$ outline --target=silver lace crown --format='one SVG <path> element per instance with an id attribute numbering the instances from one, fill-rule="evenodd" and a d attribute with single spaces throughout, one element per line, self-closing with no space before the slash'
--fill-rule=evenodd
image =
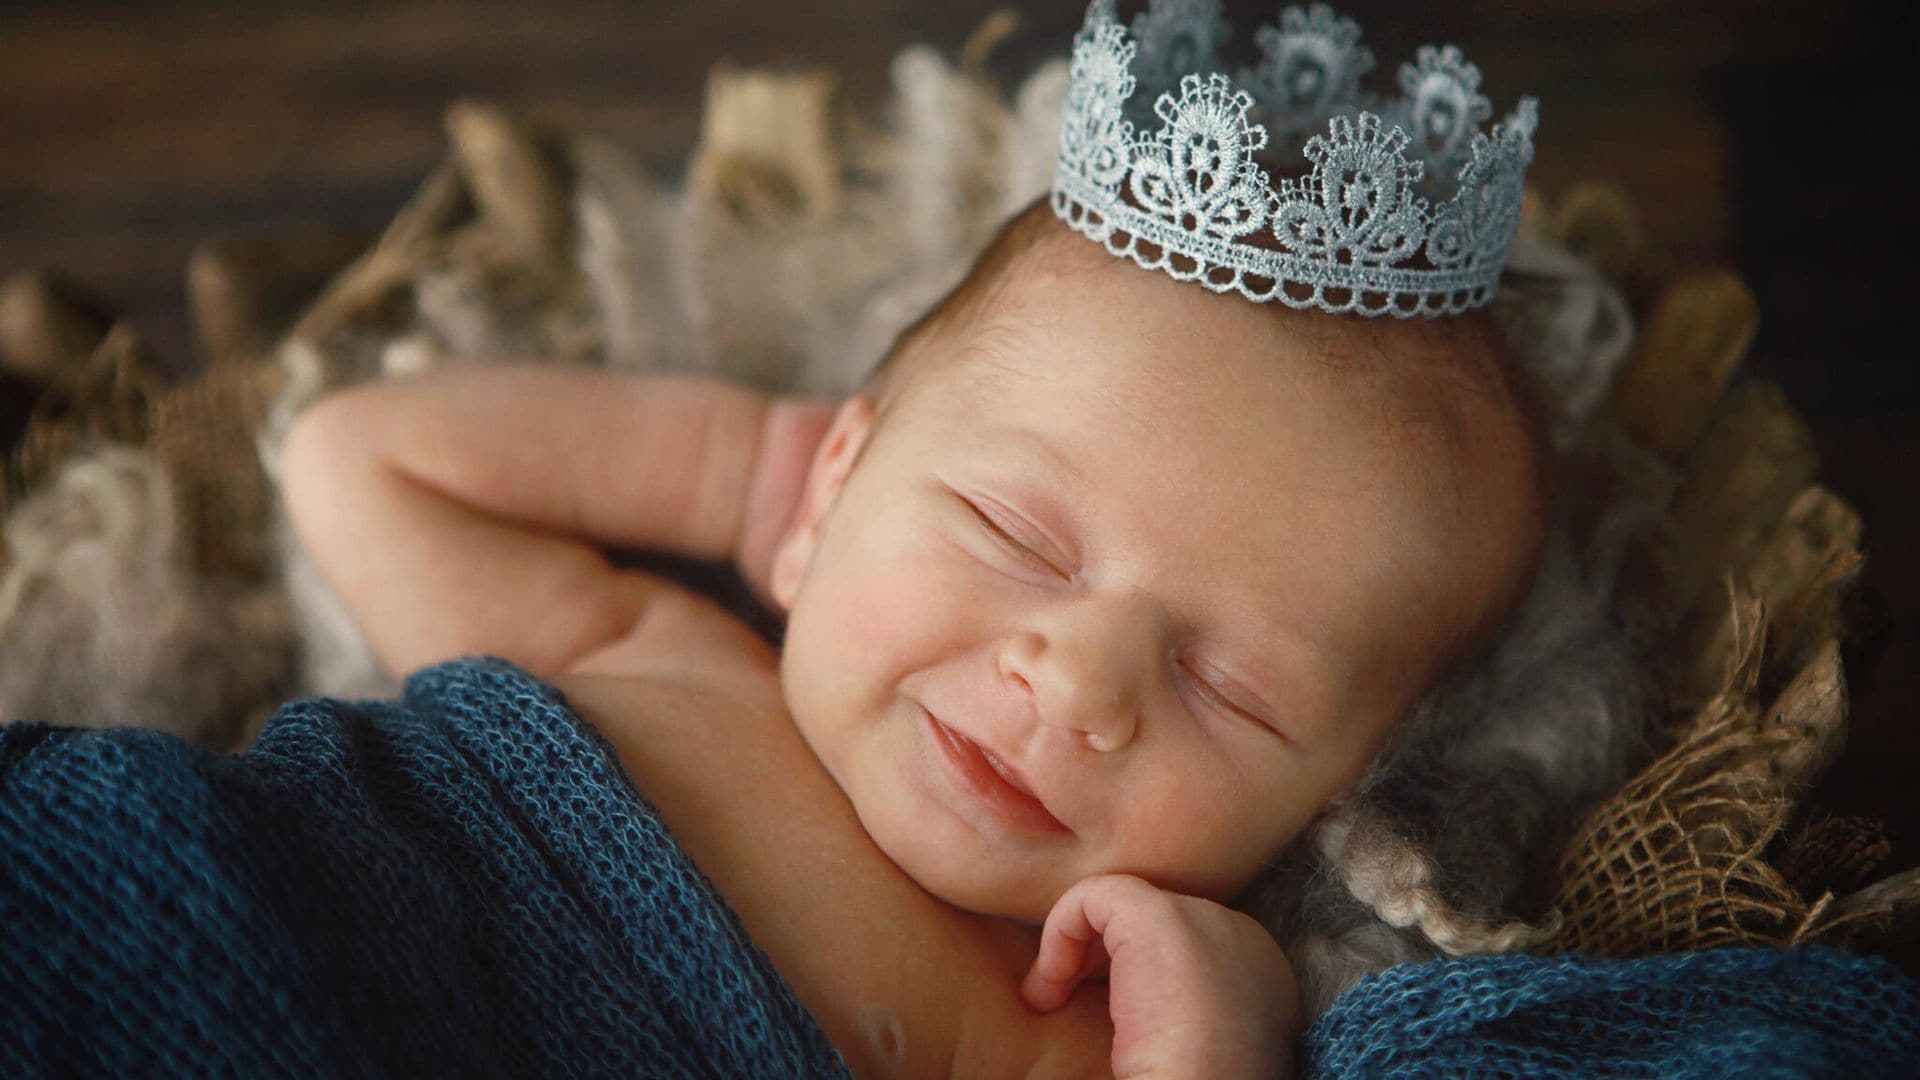
<path id="1" fill-rule="evenodd" d="M 1463 312 L 1492 299 L 1519 217 L 1525 171 L 1532 158 L 1538 104 L 1529 96 L 1488 136 L 1477 129 L 1491 111 L 1478 70 L 1453 47 L 1423 46 L 1398 72 L 1403 98 L 1377 103 L 1360 93 L 1359 80 L 1375 64 L 1354 23 L 1321 4 L 1283 9 L 1278 25 L 1259 29 L 1260 62 L 1231 80 L 1217 71 L 1217 51 L 1229 35 L 1219 0 L 1156 0 L 1124 30 L 1110 0 L 1093 0 L 1074 42 L 1051 205 L 1066 224 L 1144 267 L 1253 300 L 1367 315 L 1430 316 Z M 1313 168 L 1303 177 L 1272 185 L 1257 156 L 1269 143 L 1269 131 Z M 1133 101 L 1136 78 L 1157 93 L 1150 110 L 1161 126 L 1148 135 L 1142 99 Z"/>

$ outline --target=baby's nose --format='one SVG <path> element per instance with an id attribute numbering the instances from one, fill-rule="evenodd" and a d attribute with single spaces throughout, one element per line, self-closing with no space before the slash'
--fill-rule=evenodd
<path id="1" fill-rule="evenodd" d="M 1083 595 L 1070 598 L 1016 634 L 1001 658 L 1002 675 L 1029 694 L 1040 724 L 1080 732 L 1090 748 L 1108 753 L 1124 747 L 1136 737 L 1141 713 L 1160 662 L 1164 622 L 1155 603 L 1143 596 L 1125 594 L 1114 596 Z"/>

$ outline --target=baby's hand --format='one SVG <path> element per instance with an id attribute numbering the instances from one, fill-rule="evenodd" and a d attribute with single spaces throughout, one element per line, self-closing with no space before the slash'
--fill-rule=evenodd
<path id="1" fill-rule="evenodd" d="M 1257 1077 L 1264 1080 L 1292 1074 L 1292 1039 L 1298 1023 L 1298 991 L 1290 964 L 1268 932 L 1251 917 L 1207 900 L 1162 890 L 1133 875 L 1110 874 L 1086 878 L 1073 886 L 1055 903 L 1044 925 L 1038 956 L 1021 985 L 1021 995 L 1030 1007 L 1046 1013 L 1063 1006 L 1079 983 L 1105 969 L 1109 983 L 1108 1010 L 1115 1030 L 1110 1063 L 1115 1077 Z"/>

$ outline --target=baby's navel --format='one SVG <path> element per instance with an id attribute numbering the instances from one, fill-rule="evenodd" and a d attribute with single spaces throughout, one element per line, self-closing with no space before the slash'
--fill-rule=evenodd
<path id="1" fill-rule="evenodd" d="M 897 1016 L 891 1011 L 883 1009 L 874 1009 L 863 1014 L 860 1021 L 861 1034 L 867 1043 L 875 1060 L 890 1068 L 898 1067 L 904 1063 L 906 1037 L 904 1029 Z"/>

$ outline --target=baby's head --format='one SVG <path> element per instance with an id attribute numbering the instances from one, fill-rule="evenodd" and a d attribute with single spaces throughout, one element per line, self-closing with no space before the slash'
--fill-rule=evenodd
<path id="1" fill-rule="evenodd" d="M 865 390 L 842 406 L 815 459 L 795 522 L 776 553 L 772 592 L 789 614 L 781 675 L 791 715 L 878 845 L 925 889 L 967 910 L 1038 921 L 1073 882 L 1097 872 L 1132 872 L 1165 887 L 1228 902 L 1366 771 L 1425 692 L 1488 638 L 1527 590 L 1542 536 L 1541 432 L 1494 326 L 1484 313 L 1436 320 L 1336 316 L 1252 303 L 1138 268 L 1065 227 L 1042 202 L 1010 220 L 958 289 L 905 334 Z"/>

